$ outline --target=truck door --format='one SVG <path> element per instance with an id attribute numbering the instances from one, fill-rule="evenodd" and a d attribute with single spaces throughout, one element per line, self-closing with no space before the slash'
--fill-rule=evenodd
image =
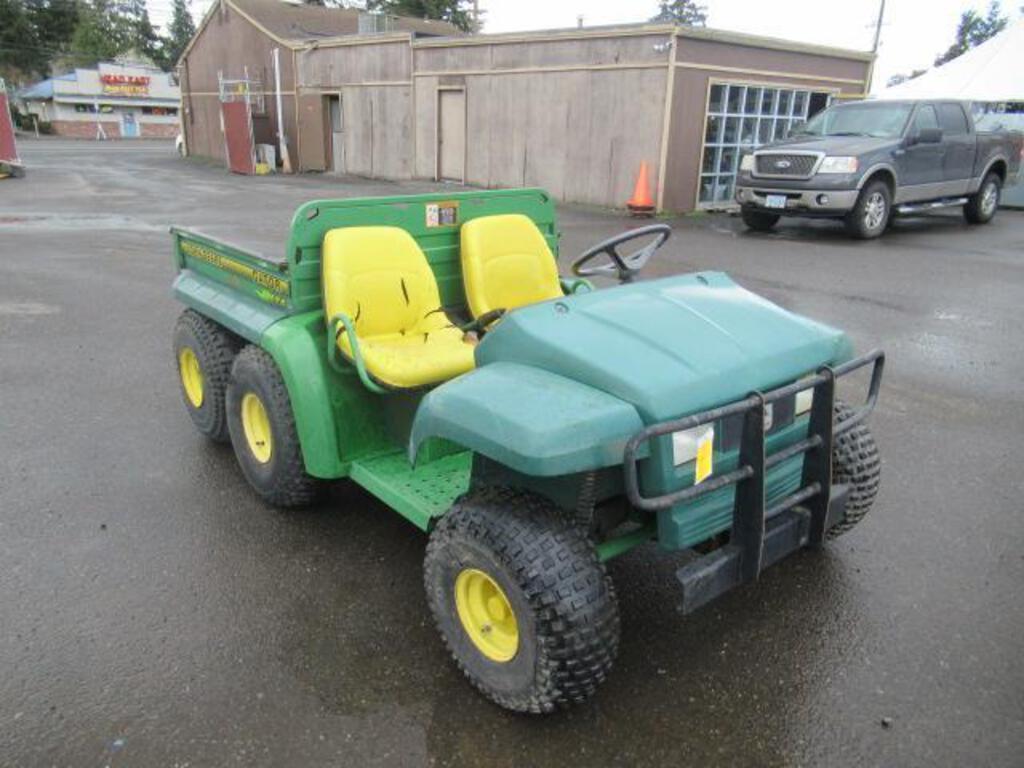
<path id="1" fill-rule="evenodd" d="M 946 148 L 943 164 L 943 180 L 950 185 L 945 194 L 958 195 L 967 193 L 973 171 L 976 151 L 976 137 L 970 132 L 968 121 L 962 106 L 958 103 L 940 103 L 938 107 L 939 122 L 943 132 L 943 142 Z"/>
<path id="2" fill-rule="evenodd" d="M 897 194 L 897 202 L 908 202 L 938 197 L 943 179 L 943 161 L 945 150 L 943 143 L 925 143 L 918 140 L 922 129 L 941 129 L 936 108 L 931 104 L 919 104 L 916 109 L 906 135 L 906 145 L 897 156 L 900 188 Z"/>

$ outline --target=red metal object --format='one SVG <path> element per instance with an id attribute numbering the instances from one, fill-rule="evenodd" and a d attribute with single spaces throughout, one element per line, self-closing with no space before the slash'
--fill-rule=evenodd
<path id="1" fill-rule="evenodd" d="M 246 100 L 225 102 L 221 103 L 224 128 L 228 169 L 232 172 L 252 176 L 255 172 L 255 150 L 250 105 Z"/>
<path id="2" fill-rule="evenodd" d="M 7 93 L 0 88 L 0 161 L 19 162 Z"/>

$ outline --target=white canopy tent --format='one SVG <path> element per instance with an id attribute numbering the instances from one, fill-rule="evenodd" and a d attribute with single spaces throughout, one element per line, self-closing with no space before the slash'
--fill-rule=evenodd
<path id="1" fill-rule="evenodd" d="M 913 79 L 886 89 L 877 96 L 881 99 L 960 99 L 978 102 L 1024 102 L 1024 18 L 1014 22 L 998 35 L 945 64 L 934 68 Z"/>

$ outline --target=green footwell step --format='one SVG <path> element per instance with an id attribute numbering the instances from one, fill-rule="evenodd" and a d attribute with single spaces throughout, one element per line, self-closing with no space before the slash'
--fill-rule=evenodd
<path id="1" fill-rule="evenodd" d="M 423 530 L 428 528 L 431 519 L 445 513 L 457 497 L 469 489 L 472 453 L 467 451 L 442 457 L 413 469 L 402 451 L 353 462 L 350 477 L 361 486 Z"/>

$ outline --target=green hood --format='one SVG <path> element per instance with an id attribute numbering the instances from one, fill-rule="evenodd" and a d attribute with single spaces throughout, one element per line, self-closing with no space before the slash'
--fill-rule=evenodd
<path id="1" fill-rule="evenodd" d="M 822 365 L 844 361 L 852 355 L 852 344 L 841 331 L 789 312 L 737 285 L 724 273 L 706 272 L 613 287 L 511 311 L 476 349 L 478 368 L 495 362 L 517 363 L 542 369 L 609 394 L 635 406 L 646 424 L 713 407 L 796 379 Z"/>

